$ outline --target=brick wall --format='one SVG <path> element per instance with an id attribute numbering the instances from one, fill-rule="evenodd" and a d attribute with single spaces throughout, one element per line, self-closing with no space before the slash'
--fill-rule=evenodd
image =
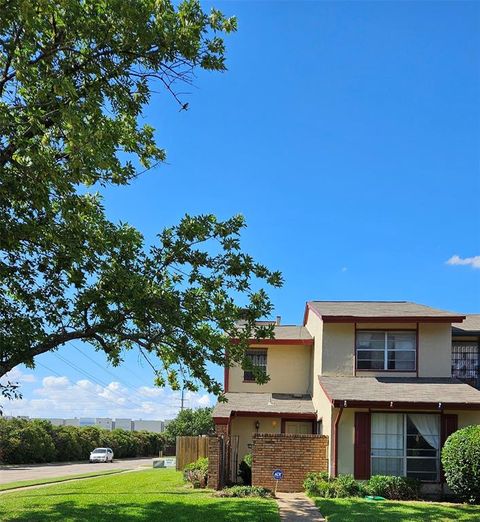
<path id="1" fill-rule="evenodd" d="M 221 480 L 220 459 L 221 445 L 222 441 L 220 437 L 216 436 L 210 436 L 208 442 L 208 482 L 207 487 L 214 489 L 221 489 Z"/>
<path id="2" fill-rule="evenodd" d="M 275 489 L 275 481 L 272 476 L 272 472 L 276 469 L 281 469 L 284 475 L 283 479 L 278 482 L 277 491 L 282 492 L 303 491 L 303 482 L 307 473 L 311 471 L 328 471 L 328 436 L 318 435 L 275 434 L 253 434 L 253 456 L 252 479 L 253 485 L 266 487 L 270 489 Z"/>

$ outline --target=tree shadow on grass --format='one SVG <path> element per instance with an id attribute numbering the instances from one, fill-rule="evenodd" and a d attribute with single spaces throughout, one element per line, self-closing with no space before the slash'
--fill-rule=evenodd
<path id="1" fill-rule="evenodd" d="M 278 522 L 279 518 L 275 503 L 270 502 L 247 500 L 230 502 L 223 499 L 216 502 L 201 504 L 184 503 L 180 501 L 170 502 L 155 501 L 119 503 L 114 501 L 108 505 L 104 503 L 89 503 L 83 506 L 74 501 L 66 501 L 46 505 L 42 503 L 33 503 L 11 515 L 0 509 L 0 519 L 4 522 L 63 522 L 67 521 L 108 522 L 146 522 L 164 520 L 168 522 L 219 522 L 226 521 Z"/>
<path id="2" fill-rule="evenodd" d="M 385 521 L 392 522 L 437 522 L 450 520 L 475 522 L 480 520 L 480 507 L 476 506 L 440 504 L 426 502 L 422 503 L 406 502 L 371 502 L 361 499 L 323 499 L 316 499 L 316 504 L 319 508 L 323 516 L 327 517 L 329 522 L 358 522 L 362 521 L 375 522 Z"/>

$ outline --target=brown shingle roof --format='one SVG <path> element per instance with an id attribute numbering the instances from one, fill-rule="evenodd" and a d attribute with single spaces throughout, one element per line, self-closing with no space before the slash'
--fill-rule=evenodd
<path id="1" fill-rule="evenodd" d="M 312 301 L 307 303 L 307 307 L 323 318 L 345 318 L 360 319 L 364 318 L 368 319 L 381 318 L 411 318 L 450 319 L 460 321 L 463 315 L 461 314 L 436 309 L 423 305 L 405 301 Z"/>
<path id="2" fill-rule="evenodd" d="M 455 334 L 464 334 L 464 335 L 480 333 L 480 314 L 467 314 L 465 320 L 461 323 L 452 323 L 452 333 Z"/>
<path id="3" fill-rule="evenodd" d="M 240 413 L 261 413 L 284 414 L 297 414 L 302 415 L 311 414 L 313 419 L 315 415 L 315 411 L 310 395 L 299 395 L 272 393 L 253 393 L 232 392 L 224 394 L 229 401 L 225 403 L 219 403 L 215 406 L 212 414 L 214 418 L 229 418 L 233 412 Z"/>
<path id="4" fill-rule="evenodd" d="M 443 407 L 454 407 L 468 406 L 480 410 L 480 391 L 456 379 L 450 378 L 416 378 L 372 377 L 337 377 L 319 376 L 319 381 L 324 392 L 335 406 L 348 406 L 354 407 L 355 403 L 369 403 L 373 406 L 377 403 L 408 403 L 412 405 L 419 404 L 423 405 L 430 404 L 436 408 L 440 402 Z"/>

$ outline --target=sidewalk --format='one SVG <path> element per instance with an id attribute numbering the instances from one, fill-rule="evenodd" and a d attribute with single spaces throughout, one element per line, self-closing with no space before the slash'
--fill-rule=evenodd
<path id="1" fill-rule="evenodd" d="M 314 504 L 312 500 L 302 493 L 277 493 L 276 500 L 279 507 L 280 517 L 282 522 L 297 522 L 301 521 L 326 522 L 325 519 Z"/>

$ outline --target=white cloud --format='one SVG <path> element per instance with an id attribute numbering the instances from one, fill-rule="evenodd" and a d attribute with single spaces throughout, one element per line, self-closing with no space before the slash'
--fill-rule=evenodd
<path id="1" fill-rule="evenodd" d="M 143 419 L 169 419 L 175 417 L 181 406 L 181 394 L 172 390 L 145 386 L 141 386 L 137 388 L 129 388 L 114 380 L 107 385 L 102 386 L 87 379 L 71 382 L 67 376 L 47 376 L 42 379 L 41 385 L 33 390 L 33 394 L 17 400 L 3 402 L 5 413 L 9 415 L 27 415 L 31 417 L 61 418 L 82 417 L 101 417 Z M 205 392 L 198 393 L 186 392 L 184 399 L 186 407 L 194 408 L 210 406 L 214 400 Z"/>
<path id="2" fill-rule="evenodd" d="M 457 255 L 453 255 L 450 259 L 447 260 L 446 264 L 451 265 L 468 265 L 472 267 L 473 268 L 480 269 L 480 255 L 471 257 L 463 258 Z"/>
<path id="3" fill-rule="evenodd" d="M 28 373 L 24 373 L 21 369 L 15 368 L 5 374 L 0 380 L 3 383 L 9 382 L 27 383 L 31 383 L 36 381 L 35 375 Z"/>

